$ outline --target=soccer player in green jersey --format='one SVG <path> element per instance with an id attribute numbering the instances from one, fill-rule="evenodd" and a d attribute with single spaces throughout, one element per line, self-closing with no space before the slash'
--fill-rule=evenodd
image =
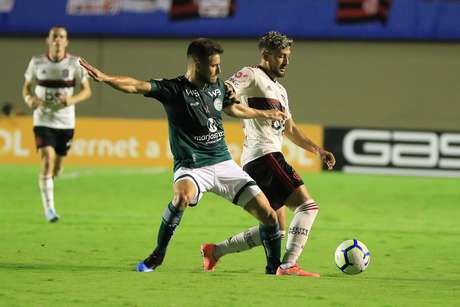
<path id="1" fill-rule="evenodd" d="M 191 42 L 187 50 L 187 70 L 185 74 L 173 79 L 142 81 L 129 77 L 107 75 L 85 61 L 80 62 L 94 80 L 105 83 L 119 91 L 139 94 L 156 99 L 162 103 L 167 114 L 169 126 L 169 140 L 174 159 L 174 171 L 173 198 L 164 211 L 157 239 L 157 246 L 147 258 L 138 264 L 136 270 L 140 272 L 151 272 L 163 262 L 168 244 L 181 220 L 186 207 L 196 205 L 206 191 L 210 191 L 221 196 L 243 208 L 259 220 L 261 224 L 259 228 L 267 259 L 266 273 L 275 274 L 280 262 L 280 236 L 276 213 L 271 207 L 266 197 L 250 176 L 246 173 L 232 160 L 225 142 L 221 114 L 222 109 L 228 115 L 239 118 L 264 118 L 270 120 L 282 120 L 286 117 L 283 112 L 275 109 L 269 110 L 258 110 L 237 103 L 226 94 L 226 88 L 223 81 L 219 80 L 222 48 L 218 43 L 206 38 L 200 38 Z"/>

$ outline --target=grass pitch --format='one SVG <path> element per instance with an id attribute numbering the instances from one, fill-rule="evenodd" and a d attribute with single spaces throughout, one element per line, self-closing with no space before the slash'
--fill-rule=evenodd
<path id="1" fill-rule="evenodd" d="M 68 167 L 62 177 L 55 182 L 56 206 L 62 220 L 56 224 L 47 224 L 44 219 L 37 186 L 38 167 L 10 166 L 2 165 L 0 171 L 0 306 L 308 306 L 457 306 L 460 299 L 460 183 L 458 179 L 398 177 L 379 177 L 331 173 L 317 174 L 304 174 L 303 179 L 321 209 L 300 264 L 304 269 L 323 274 L 320 279 L 267 276 L 263 274 L 265 261 L 263 249 L 259 248 L 243 253 L 225 256 L 214 273 L 202 273 L 199 243 L 220 241 L 255 224 L 255 220 L 242 210 L 212 194 L 207 194 L 196 208 L 188 208 L 169 248 L 165 262 L 155 273 L 143 274 L 133 272 L 135 265 L 152 250 L 163 210 L 171 197 L 171 172 L 137 169 Z M 336 247 L 341 241 L 356 237 L 369 247 L 373 256 L 368 270 L 358 276 L 346 276 L 334 266 L 333 255 Z"/>

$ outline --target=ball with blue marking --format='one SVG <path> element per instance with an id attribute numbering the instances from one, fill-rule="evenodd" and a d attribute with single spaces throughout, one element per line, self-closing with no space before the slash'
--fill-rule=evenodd
<path id="1" fill-rule="evenodd" d="M 343 272 L 347 274 L 353 275 L 358 274 L 366 270 L 369 265 L 371 256 L 370 252 L 365 244 L 356 239 L 351 240 L 347 240 L 341 243 L 337 248 L 335 252 L 335 262 L 337 267 Z"/>

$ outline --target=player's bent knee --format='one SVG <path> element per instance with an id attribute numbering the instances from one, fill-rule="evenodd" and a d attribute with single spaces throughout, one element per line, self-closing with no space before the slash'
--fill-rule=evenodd
<path id="1" fill-rule="evenodd" d="M 193 193 L 185 191 L 181 191 L 175 193 L 173 201 L 173 205 L 178 208 L 184 208 L 188 206 L 193 201 L 194 197 Z"/>
<path id="2" fill-rule="evenodd" d="M 267 217 L 266 224 L 272 225 L 276 223 L 278 223 L 277 216 L 276 212 L 270 207 L 268 208 L 272 209 L 268 212 Z"/>

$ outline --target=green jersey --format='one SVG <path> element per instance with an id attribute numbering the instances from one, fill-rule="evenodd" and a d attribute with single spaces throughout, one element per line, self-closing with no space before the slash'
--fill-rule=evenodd
<path id="1" fill-rule="evenodd" d="M 224 132 L 221 114 L 222 109 L 232 103 L 225 95 L 225 84 L 219 80 L 214 84 L 207 84 L 202 88 L 198 88 L 182 75 L 173 79 L 151 80 L 151 91 L 144 96 L 158 99 L 162 104 L 167 114 L 169 130 L 169 141 L 174 160 L 174 170 L 180 167 L 196 168 L 211 165 L 232 159 L 224 139 Z"/>

